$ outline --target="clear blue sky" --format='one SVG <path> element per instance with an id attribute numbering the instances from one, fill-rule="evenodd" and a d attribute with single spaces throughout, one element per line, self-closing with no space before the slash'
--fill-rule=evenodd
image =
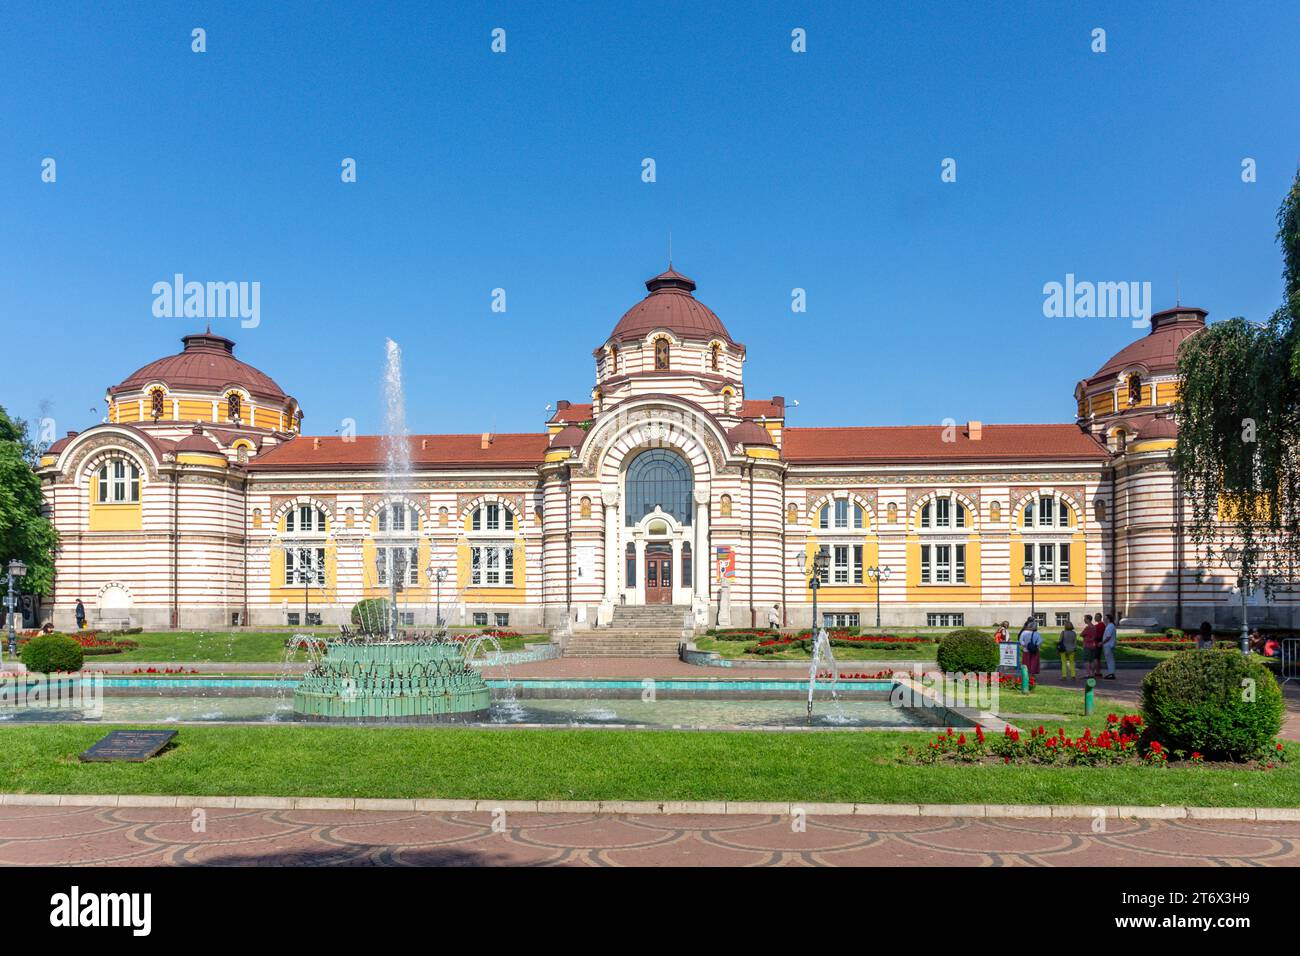
<path id="1" fill-rule="evenodd" d="M 62 430 L 93 424 L 107 386 L 178 346 L 195 321 L 153 317 L 151 284 L 172 277 L 261 282 L 261 327 L 213 324 L 304 405 L 307 432 L 330 434 L 346 416 L 377 430 L 385 335 L 405 347 L 410 428 L 422 432 L 537 431 L 557 397 L 586 402 L 594 375 L 591 353 L 664 263 L 671 229 L 675 263 L 749 351 L 747 396 L 800 399 L 792 424 L 1071 421 L 1073 385 L 1138 333 L 1123 319 L 1045 319 L 1042 284 L 1063 278 L 1151 281 L 1157 310 L 1181 299 L 1223 317 L 1266 318 L 1281 300 L 1275 212 L 1300 159 L 1300 5 L 1155 3 L 879 4 L 543 3 L 376 5 L 267 3 L 6 4 L 0 21 L 0 305 L 7 348 L 0 403 L 31 419 L 47 407 Z M 342 157 L 357 158 L 358 183 L 340 183 Z M 207 29 L 208 53 L 190 52 L 191 28 Z M 807 29 L 808 53 L 790 52 L 791 28 Z M 808 312 L 790 312 L 791 288 L 807 289 Z M 507 29 L 507 53 L 489 52 L 492 28 Z M 508 312 L 489 311 L 492 288 L 507 289 Z M 940 182 L 942 158 L 958 160 L 957 183 Z M 1242 158 L 1258 161 L 1258 183 L 1241 183 Z M 45 156 L 57 159 L 58 183 L 39 181 Z M 1090 52 L 1092 28 L 1107 30 L 1107 53 Z M 641 182 L 642 158 L 656 159 L 658 182 Z"/>

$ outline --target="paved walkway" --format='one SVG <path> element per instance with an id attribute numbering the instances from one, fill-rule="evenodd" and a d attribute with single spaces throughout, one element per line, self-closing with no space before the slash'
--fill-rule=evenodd
<path id="1" fill-rule="evenodd" d="M 519 865 L 672 866 L 866 865 L 875 866 L 1066 866 L 1241 865 L 1300 866 L 1300 822 L 1253 823 L 1203 820 L 1106 820 L 1106 833 L 1094 833 L 1089 819 L 997 819 L 843 816 L 808 816 L 801 831 L 785 816 L 560 814 L 463 812 L 459 813 L 208 809 L 200 831 L 190 808 L 0 807 L 0 865 L 441 866 Z"/>

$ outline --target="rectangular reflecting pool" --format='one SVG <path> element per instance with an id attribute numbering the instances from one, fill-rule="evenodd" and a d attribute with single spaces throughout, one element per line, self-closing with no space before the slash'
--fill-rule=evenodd
<path id="1" fill-rule="evenodd" d="M 660 729 L 809 727 L 805 699 L 775 699 L 758 688 L 742 697 L 732 688 L 724 699 L 697 694 L 686 700 L 679 696 L 647 700 L 637 697 L 598 695 L 599 688 L 591 688 L 587 694 L 570 691 L 567 696 L 552 696 L 559 688 L 547 688 L 546 697 L 494 688 L 494 700 L 487 716 L 476 724 L 502 727 L 532 725 L 584 727 L 631 726 Z M 167 693 L 139 688 L 113 688 L 89 708 L 23 707 L 0 707 L 0 727 L 7 723 L 60 722 L 146 723 L 196 722 L 296 723 L 291 691 L 255 694 L 246 688 L 169 688 Z M 811 725 L 816 728 L 876 728 L 917 729 L 943 725 L 958 726 L 951 712 L 892 706 L 887 691 L 873 690 L 830 699 L 819 693 Z"/>

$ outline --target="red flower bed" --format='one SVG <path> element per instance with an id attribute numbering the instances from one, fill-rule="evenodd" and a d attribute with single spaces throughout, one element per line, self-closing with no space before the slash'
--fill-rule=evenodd
<path id="1" fill-rule="evenodd" d="M 1136 714 L 1117 715 L 1107 714 L 1105 730 L 1096 735 L 1087 727 L 1079 736 L 1072 738 L 1059 726 L 1053 734 L 1043 725 L 1030 729 L 1028 739 L 1008 725 L 1002 735 L 987 740 L 981 726 L 976 726 L 974 739 L 948 728 L 922 751 L 907 747 L 906 755 L 918 763 L 967 762 L 1031 763 L 1070 766 L 1096 766 L 1126 763 L 1165 766 L 1170 762 L 1170 753 L 1158 740 L 1144 739 L 1143 717 Z M 1287 758 L 1282 743 L 1276 743 L 1276 759 L 1260 763 L 1261 769 L 1272 769 Z M 1198 751 L 1186 756 L 1191 765 L 1204 766 L 1204 758 Z"/>

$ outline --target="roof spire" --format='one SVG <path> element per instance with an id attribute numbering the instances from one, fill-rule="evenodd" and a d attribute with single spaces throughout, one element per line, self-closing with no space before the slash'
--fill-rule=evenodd
<path id="1" fill-rule="evenodd" d="M 672 238 L 671 229 L 668 232 L 668 270 L 672 271 L 673 266 L 672 251 Z"/>

